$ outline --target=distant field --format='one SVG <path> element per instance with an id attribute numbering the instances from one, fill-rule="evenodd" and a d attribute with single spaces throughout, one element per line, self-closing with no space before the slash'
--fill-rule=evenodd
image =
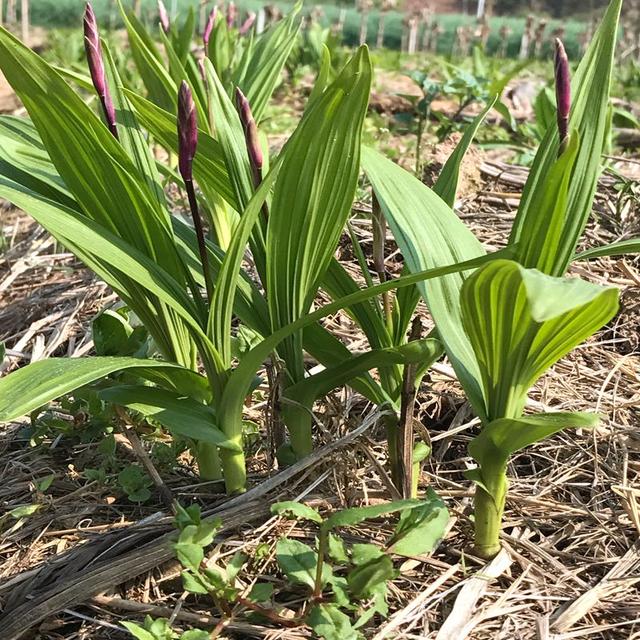
<path id="1" fill-rule="evenodd" d="M 32 23 L 46 27 L 58 27 L 80 25 L 83 3 L 78 0 L 32 0 Z M 497 17 L 491 20 L 492 34 L 489 40 L 488 47 L 490 54 L 500 46 L 498 31 L 503 24 L 507 24 L 511 30 L 507 52 L 508 56 L 517 56 L 524 25 L 524 18 Z M 445 55 L 451 52 L 456 27 L 462 24 L 474 24 L 474 17 L 455 14 L 443 14 L 437 17 L 444 32 L 438 39 L 438 52 Z M 386 23 L 385 34 L 385 46 L 396 50 L 400 47 L 403 15 L 397 12 L 389 12 Z M 570 56 L 575 57 L 579 54 L 578 36 L 585 28 L 585 24 L 579 21 L 563 20 L 562 24 L 566 30 L 565 42 Z M 353 45 L 357 43 L 361 15 L 351 7 L 347 12 L 344 34 L 346 44 Z M 115 26 L 119 26 L 117 16 L 109 15 L 115 3 L 110 0 L 94 0 L 93 5 L 100 20 L 107 20 Z M 325 15 L 324 20 L 328 23 L 336 21 L 340 11 L 339 7 L 329 4 L 323 4 Z M 372 11 L 369 17 L 369 42 L 375 41 L 378 22 L 378 12 Z M 241 0 L 237 3 L 241 8 L 255 10 L 265 3 L 258 0 Z M 143 4 L 145 15 L 155 16 L 156 0 L 146 0 Z M 182 11 L 190 6 L 197 7 L 200 0 L 179 0 L 178 4 Z M 550 21 L 547 27 L 547 34 L 560 25 L 560 21 Z M 290 3 L 276 2 L 285 11 L 292 6 Z M 171 5 L 171 0 L 166 0 L 167 7 Z M 310 10 L 311 4 L 304 9 Z"/>

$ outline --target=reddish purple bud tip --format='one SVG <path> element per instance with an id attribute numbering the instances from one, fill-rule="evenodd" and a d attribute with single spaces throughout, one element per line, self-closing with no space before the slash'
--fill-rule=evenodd
<path id="1" fill-rule="evenodd" d="M 252 27 L 255 22 L 256 18 L 256 12 L 249 12 L 246 19 L 242 24 L 239 29 L 239 34 L 243 36 L 247 34 Z"/>
<path id="2" fill-rule="evenodd" d="M 235 3 L 232 1 L 228 3 L 227 14 L 227 24 L 228 28 L 232 28 L 234 26 L 237 12 Z"/>
<path id="3" fill-rule="evenodd" d="M 109 92 L 103 60 L 99 33 L 95 14 L 90 3 L 87 2 L 83 21 L 84 25 L 84 40 L 89 69 L 93 84 L 102 106 L 103 112 L 109 128 L 113 135 L 118 138 L 116 123 L 115 109 Z"/>
<path id="4" fill-rule="evenodd" d="M 180 87 L 178 99 L 178 116 L 177 120 L 179 144 L 179 170 L 182 176 L 185 181 L 191 181 L 193 177 L 192 170 L 193 161 L 196 151 L 198 139 L 197 122 L 196 110 L 191 91 L 187 84 L 184 80 Z"/>
<path id="5" fill-rule="evenodd" d="M 214 28 L 218 10 L 217 6 L 214 6 L 209 15 L 205 26 L 203 32 L 203 40 L 205 51 L 208 47 L 209 42 Z"/>
<path id="6" fill-rule="evenodd" d="M 568 129 L 569 115 L 571 104 L 571 95 L 569 61 L 563 44 L 559 39 L 555 39 L 555 80 L 558 128 L 561 147 L 564 146 L 568 137 Z"/>
<path id="7" fill-rule="evenodd" d="M 159 20 L 162 28 L 165 34 L 170 31 L 170 20 L 169 15 L 165 6 L 162 0 L 158 0 L 158 8 Z"/>
<path id="8" fill-rule="evenodd" d="M 247 150 L 253 175 L 255 186 L 258 186 L 262 180 L 263 155 L 259 140 L 257 127 L 250 108 L 249 102 L 240 89 L 236 86 L 235 98 L 236 102 L 236 106 L 244 131 Z"/>

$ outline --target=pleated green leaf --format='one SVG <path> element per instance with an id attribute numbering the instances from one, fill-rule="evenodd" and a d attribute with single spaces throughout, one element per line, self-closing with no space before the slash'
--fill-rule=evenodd
<path id="1" fill-rule="evenodd" d="M 124 406 L 162 424 L 171 434 L 192 439 L 198 442 L 207 442 L 232 451 L 239 451 L 238 445 L 229 441 L 224 433 L 218 428 L 216 415 L 213 409 L 190 398 L 155 387 L 136 385 L 118 385 L 100 391 L 99 396 L 103 400 Z"/>
<path id="2" fill-rule="evenodd" d="M 208 88 L 209 103 L 214 125 L 216 138 L 221 148 L 228 174 L 240 212 L 244 210 L 253 195 L 254 188 L 243 128 L 235 106 L 227 94 L 210 60 L 205 58 L 205 65 Z"/>
<path id="3" fill-rule="evenodd" d="M 523 266 L 552 274 L 555 270 L 556 258 L 562 250 L 563 235 L 566 227 L 569 190 L 579 148 L 579 134 L 574 130 L 566 150 L 551 167 L 544 183 L 544 189 L 537 189 L 531 196 L 531 208 L 537 212 L 536 216 L 529 219 L 527 233 L 520 236 L 517 251 L 518 260 Z"/>
<path id="4" fill-rule="evenodd" d="M 160 178 L 156 163 L 144 133 L 140 127 L 132 109 L 131 105 L 124 92 L 123 84 L 106 43 L 102 40 L 102 48 L 106 71 L 116 112 L 119 140 L 134 164 L 147 183 L 156 200 L 157 205 L 162 209 L 166 209 L 166 199 L 160 182 Z"/>
<path id="5" fill-rule="evenodd" d="M 5 30 L 0 30 L 0 68 L 26 107 L 48 153 L 65 184 L 87 216 L 95 220 L 114 233 L 126 239 L 147 255 L 159 261 L 176 276 L 183 271 L 173 247 L 168 212 L 161 207 L 125 151 L 95 114 L 53 69 L 42 59 Z"/>
<path id="6" fill-rule="evenodd" d="M 236 210 L 241 210 L 226 167 L 224 154 L 220 144 L 205 131 L 201 126 L 206 123 L 201 123 L 198 132 L 198 151 L 194 159 L 193 171 L 195 179 L 201 187 L 207 186 L 217 193 Z M 169 113 L 151 102 L 130 91 L 124 91 L 134 108 L 139 121 L 159 143 L 174 153 L 178 153 L 177 120 L 175 113 Z"/>
<path id="7" fill-rule="evenodd" d="M 305 115 L 286 146 L 282 168 L 274 188 L 267 231 L 267 284 L 268 300 L 274 329 L 284 326 L 304 315 L 308 310 L 329 264 L 350 211 L 358 178 L 361 130 L 367 108 L 371 79 L 371 66 L 366 48 L 361 48 L 338 77 Z M 303 376 L 300 343 L 298 338 L 285 344 L 283 354 L 294 380 Z"/>
<path id="8" fill-rule="evenodd" d="M 411 174 L 366 146 L 363 151 L 363 167 L 369 179 L 409 270 L 414 273 L 462 262 L 484 255 L 483 247 L 473 234 L 447 205 L 443 200 Z M 462 323 L 460 304 L 460 290 L 468 273 L 454 273 L 441 278 L 426 281 L 418 285 L 422 295 L 427 303 L 442 341 L 458 377 L 477 411 L 482 411 L 482 396 L 478 383 L 480 376 L 474 352 Z"/>
<path id="9" fill-rule="evenodd" d="M 0 379 L 0 423 L 10 421 L 25 415 L 55 399 L 116 372 L 128 370 L 137 370 L 138 374 L 143 374 L 145 370 L 156 368 L 163 369 L 171 375 L 171 371 L 188 371 L 179 366 L 157 360 L 150 360 L 122 357 L 94 357 L 92 358 L 53 358 L 32 363 Z M 192 375 L 197 376 L 194 372 L 188 372 Z"/>
<path id="10" fill-rule="evenodd" d="M 468 271 L 497 258 L 499 254 L 482 256 L 461 263 L 457 263 L 405 276 L 361 290 L 328 304 L 288 325 L 272 333 L 245 355 L 230 375 L 219 406 L 220 425 L 235 420 L 241 413 L 244 400 L 255 376 L 255 372 L 259 370 L 262 364 L 285 338 L 316 323 L 324 317 L 365 301 L 397 288 L 414 285 L 424 280 L 444 277 L 450 274 Z"/>
<path id="11" fill-rule="evenodd" d="M 27 212 L 113 288 L 140 318 L 151 334 L 165 357 L 178 362 L 194 362 L 189 353 L 190 337 L 181 333 L 188 329 L 204 350 L 203 355 L 215 358 L 215 353 L 202 328 L 205 319 L 200 318 L 197 308 L 182 286 L 177 282 L 161 267 L 134 247 L 75 210 L 49 200 L 4 176 L 0 176 L 0 195 Z M 180 351 L 181 344 L 185 351 Z"/>
<path id="12" fill-rule="evenodd" d="M 484 398 L 484 411 L 480 414 L 485 423 L 501 418 L 519 418 L 523 411 L 529 389 L 547 369 L 610 320 L 617 311 L 619 290 L 612 287 L 601 287 L 576 278 L 556 278 L 537 271 L 525 269 L 516 263 L 508 260 L 497 260 L 473 273 L 464 284 L 461 292 L 462 319 L 478 361 Z"/>
<path id="13" fill-rule="evenodd" d="M 280 79 L 283 68 L 297 39 L 300 26 L 298 15 L 302 4 L 298 3 L 287 17 L 261 35 L 255 42 L 246 63 L 240 66 L 233 78 L 233 84 L 239 86 L 250 103 L 255 121 L 260 123 L 268 102 Z"/>
<path id="14" fill-rule="evenodd" d="M 598 414 L 558 412 L 523 416 L 519 418 L 504 418 L 495 420 L 482 428 L 481 433 L 469 442 L 469 453 L 479 466 L 466 472 L 466 477 L 476 483 L 492 496 L 496 504 L 501 504 L 504 499 L 508 486 L 505 473 L 510 456 L 532 444 L 543 440 L 567 428 L 593 428 L 599 423 Z"/>
<path id="15" fill-rule="evenodd" d="M 305 379 L 287 388 L 283 395 L 283 416 L 287 424 L 297 422 L 306 418 L 311 419 L 313 405 L 315 401 L 337 387 L 348 383 L 355 378 L 372 369 L 397 364 L 403 365 L 427 361 L 434 362 L 442 353 L 441 343 L 433 338 L 413 342 L 397 347 L 375 350 L 349 358 L 337 365 Z M 387 402 L 396 410 L 400 408 L 394 400 L 399 398 L 399 392 L 392 398 L 387 398 Z"/>
<path id="16" fill-rule="evenodd" d="M 132 12 L 126 12 L 120 0 L 117 1 L 127 32 L 132 55 L 138 71 L 147 90 L 149 98 L 152 102 L 167 111 L 175 113 L 177 105 L 177 91 L 175 82 L 165 67 L 161 54 L 144 27 Z"/>
<path id="17" fill-rule="evenodd" d="M 578 131 L 579 145 L 567 192 L 564 218 L 559 241 L 549 246 L 543 243 L 539 229 L 540 219 L 556 217 L 539 209 L 542 196 L 546 189 L 558 155 L 559 145 L 557 127 L 549 127 L 541 143 L 522 195 L 520 204 L 510 237 L 510 243 L 515 245 L 535 236 L 539 242 L 535 247 L 528 246 L 528 264 L 544 264 L 547 273 L 551 275 L 563 275 L 568 267 L 589 217 L 601 167 L 601 160 L 607 132 L 610 89 L 618 28 L 618 23 L 622 0 L 612 0 L 599 28 L 592 40 L 586 53 L 582 59 L 572 82 L 572 105 L 569 124 L 570 131 Z M 533 258 L 531 252 L 535 248 L 539 258 Z M 546 201 L 545 205 L 551 207 L 556 203 Z"/>
<path id="18" fill-rule="evenodd" d="M 594 428 L 601 418 L 595 413 L 575 412 L 557 412 L 523 416 L 519 418 L 506 418 L 498 419 L 483 427 L 480 433 L 471 442 L 469 446 L 469 453 L 480 465 L 497 466 L 506 466 L 509 458 L 512 454 L 567 428 Z"/>
<path id="19" fill-rule="evenodd" d="M 601 257 L 623 255 L 633 253 L 640 253 L 640 238 L 636 237 L 616 242 L 606 245 L 592 248 L 581 253 L 574 257 L 574 261 L 591 259 Z"/>

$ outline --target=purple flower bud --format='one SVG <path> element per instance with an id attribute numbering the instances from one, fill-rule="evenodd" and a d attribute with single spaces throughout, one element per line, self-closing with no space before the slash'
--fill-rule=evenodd
<path id="1" fill-rule="evenodd" d="M 170 20 L 169 15 L 165 6 L 162 0 L 158 0 L 158 6 L 159 20 L 162 28 L 165 34 L 170 31 Z"/>
<path id="2" fill-rule="evenodd" d="M 94 87 L 101 103 L 102 109 L 109 128 L 114 137 L 118 139 L 115 110 L 108 86 L 106 76 L 102 55 L 99 33 L 97 23 L 93 9 L 90 3 L 87 2 L 84 17 L 84 37 L 85 47 L 90 73 Z"/>
<path id="3" fill-rule="evenodd" d="M 239 34 L 243 36 L 247 34 L 252 27 L 255 22 L 256 18 L 256 12 L 248 12 L 247 17 L 240 27 L 239 30 Z"/>
<path id="4" fill-rule="evenodd" d="M 209 15 L 205 26 L 203 32 L 203 40 L 205 51 L 208 49 L 209 42 L 215 23 L 217 16 L 218 9 L 217 6 L 214 6 Z"/>
<path id="5" fill-rule="evenodd" d="M 184 80 L 180 87 L 178 99 L 178 116 L 177 121 L 178 127 L 179 149 L 179 169 L 182 176 L 185 181 L 192 181 L 193 177 L 192 170 L 193 161 L 196 151 L 198 139 L 196 108 L 190 88 Z"/>
<path id="6" fill-rule="evenodd" d="M 228 28 L 232 28 L 234 26 L 237 12 L 235 3 L 232 1 L 228 3 L 227 14 L 227 24 Z"/>
<path id="7" fill-rule="evenodd" d="M 569 133 L 568 127 L 571 102 L 570 74 L 568 58 L 565 49 L 561 40 L 556 38 L 555 43 L 555 80 L 557 111 L 557 119 L 561 153 L 566 146 Z"/>
<path id="8" fill-rule="evenodd" d="M 249 102 L 240 89 L 236 87 L 235 97 L 236 101 L 236 108 L 239 114 L 245 135 L 246 145 L 251 167 L 255 186 L 257 187 L 262 181 L 262 177 L 263 155 L 259 140 L 257 127 L 250 108 Z"/>

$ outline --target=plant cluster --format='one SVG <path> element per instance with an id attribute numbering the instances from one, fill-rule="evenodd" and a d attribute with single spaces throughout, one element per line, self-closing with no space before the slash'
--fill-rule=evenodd
<path id="1" fill-rule="evenodd" d="M 90 384 L 101 401 L 164 429 L 189 444 L 203 480 L 223 480 L 229 494 L 244 491 L 247 483 L 243 409 L 267 367 L 273 416 L 285 425 L 288 438 L 278 442 L 280 463 L 287 464 L 313 452 L 313 403 L 331 390 L 347 384 L 384 410 L 393 480 L 404 499 L 416 494 L 419 460 L 429 452 L 411 431 L 414 392 L 433 363 L 446 354 L 482 427 L 468 448 L 477 466 L 466 474 L 475 484 L 475 553 L 487 559 L 497 554 L 510 457 L 523 448 L 568 427 L 592 427 L 598 422 L 596 414 L 561 412 L 531 414 L 525 411 L 529 389 L 551 366 L 607 323 L 616 314 L 619 291 L 565 275 L 573 261 L 637 248 L 637 241 L 574 254 L 591 212 L 608 125 L 608 105 L 620 1 L 613 0 L 571 83 L 569 65 L 562 43 L 556 42 L 556 126 L 546 127 L 505 250 L 490 254 L 453 211 L 461 160 L 497 95 L 469 126 L 432 189 L 361 141 L 373 74 L 367 48 L 361 46 L 334 77 L 326 48 L 302 117 L 284 147 L 273 156 L 259 127 L 297 36 L 299 7 L 259 37 L 246 39 L 221 12 L 212 14 L 204 34 L 204 58 L 194 56 L 192 19 L 179 28 L 162 19 L 154 35 L 122 9 L 135 64 L 145 87 L 145 96 L 125 86 L 89 5 L 84 21 L 89 77 L 61 73 L 5 30 L 0 30 L 0 68 L 26 107 L 29 118 L 0 117 L 0 196 L 26 211 L 118 293 L 123 306 L 104 314 L 94 328 L 97 356 L 79 359 L 51 359 L 31 364 L 0 379 L 0 421 L 9 421 Z M 306 552 L 317 575 L 307 583 L 317 597 L 330 585 L 333 594 L 316 621 L 343 620 L 353 603 L 372 597 L 383 612 L 381 581 L 368 583 L 369 573 L 392 577 L 386 555 L 360 555 L 352 548 L 338 580 L 325 562 L 330 530 L 342 521 L 306 510 L 302 515 L 320 525 L 318 549 Z M 334 257 L 352 208 L 362 168 L 372 188 L 374 244 L 372 265 L 352 234 L 351 239 L 365 288 Z M 178 550 L 192 588 L 197 584 L 222 605 L 234 590 L 235 564 L 218 571 L 203 567 L 200 551 L 191 560 Z M 369 341 L 366 353 L 352 353 L 321 321 L 343 310 Z M 384 237 L 387 223 L 404 257 L 404 274 L 393 280 L 386 271 Z M 212 523 L 194 522 L 182 529 L 182 543 L 204 546 L 216 532 Z M 425 300 L 436 329 L 425 337 L 415 316 L 419 299 Z M 426 519 L 421 535 L 437 540 L 444 529 L 441 520 Z M 166 186 L 183 193 L 182 215 L 171 211 Z M 307 353 L 325 368 L 311 375 L 304 362 Z M 419 517 L 407 515 L 399 526 L 423 527 Z M 320 290 L 333 301 L 314 308 Z M 87 89 L 97 97 L 97 108 L 84 100 Z M 156 147 L 166 149 L 163 162 L 153 153 Z M 134 482 L 133 495 L 146 488 Z M 300 506 L 284 508 L 300 516 Z"/>

